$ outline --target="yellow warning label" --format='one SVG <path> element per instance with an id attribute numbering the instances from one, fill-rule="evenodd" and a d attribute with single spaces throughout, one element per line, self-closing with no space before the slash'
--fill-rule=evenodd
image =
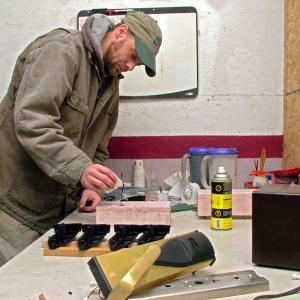
<path id="1" fill-rule="evenodd" d="M 232 194 L 224 194 L 226 195 L 220 194 L 212 194 L 211 199 L 211 207 L 217 209 L 231 209 L 232 207 Z"/>
<path id="2" fill-rule="evenodd" d="M 212 216 L 211 221 L 211 227 L 212 229 L 227 230 L 232 229 L 232 218 L 213 218 Z"/>

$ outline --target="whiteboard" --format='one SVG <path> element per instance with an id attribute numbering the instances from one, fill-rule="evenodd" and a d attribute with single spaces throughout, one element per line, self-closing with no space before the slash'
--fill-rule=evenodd
<path id="1" fill-rule="evenodd" d="M 123 73 L 124 79 L 120 80 L 120 98 L 126 99 L 147 98 L 187 98 L 196 97 L 198 93 L 198 57 L 197 10 L 193 7 L 164 7 L 162 8 L 133 8 L 133 9 L 145 12 L 157 20 L 162 32 L 162 44 L 156 59 L 157 63 L 156 68 L 156 77 L 147 77 L 144 66 L 135 68 L 132 72 Z M 115 23 L 119 23 L 120 21 L 130 9 L 123 9 L 119 10 L 115 9 L 94 9 L 79 11 L 77 18 L 77 26 L 79 30 L 87 17 L 95 13 L 100 13 L 108 15 Z"/>

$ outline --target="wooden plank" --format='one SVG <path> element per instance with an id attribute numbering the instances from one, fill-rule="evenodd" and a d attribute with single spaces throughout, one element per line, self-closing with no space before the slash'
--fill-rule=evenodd
<path id="1" fill-rule="evenodd" d="M 105 241 L 99 244 L 99 246 L 94 247 L 87 250 L 81 250 L 79 249 L 76 241 L 74 241 L 64 246 L 54 249 L 49 249 L 47 240 L 42 242 L 43 254 L 45 256 L 62 256 L 83 257 L 89 257 L 96 256 L 104 254 L 111 252 L 107 242 Z"/>
<path id="2" fill-rule="evenodd" d="M 300 61 L 300 57 L 299 53 L 300 45 L 300 0 L 285 0 L 285 19 L 284 30 L 285 46 L 284 53 L 285 57 L 285 62 L 284 66 L 285 70 L 285 92 L 288 94 L 300 88 L 300 75 L 299 77 L 300 67 L 299 65 Z"/>
<path id="3" fill-rule="evenodd" d="M 295 168 L 300 166 L 300 146 L 299 148 L 300 140 L 300 126 L 299 122 L 300 112 L 300 94 L 290 94 L 292 95 L 286 96 L 285 105 L 287 111 L 286 115 L 287 117 L 285 120 L 285 125 L 284 148 L 284 168 L 287 169 Z"/>
<path id="4" fill-rule="evenodd" d="M 284 89 L 285 93 L 284 102 L 284 132 L 283 155 L 283 169 L 295 168 L 300 166 L 300 150 L 298 146 L 300 143 L 300 125 L 299 121 L 300 103 L 300 57 L 299 53 L 300 45 L 300 1 L 296 0 L 285 0 L 285 34 L 284 39 L 285 39 L 284 62 Z"/>

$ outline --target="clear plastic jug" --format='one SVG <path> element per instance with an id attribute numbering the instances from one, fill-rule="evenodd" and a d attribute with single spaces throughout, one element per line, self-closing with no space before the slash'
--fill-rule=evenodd
<path id="1" fill-rule="evenodd" d="M 215 173 L 216 174 L 219 167 L 224 167 L 232 180 L 232 188 L 236 188 L 237 161 L 237 156 L 238 152 L 236 148 L 210 148 L 207 155 L 202 158 L 201 165 L 201 182 L 202 186 L 206 189 L 211 189 L 210 181 L 213 177 Z M 207 181 L 207 173 L 209 179 Z"/>
<path id="2" fill-rule="evenodd" d="M 201 182 L 201 169 L 200 171 L 202 158 L 208 154 L 209 148 L 205 147 L 193 147 L 189 149 L 188 153 L 185 154 L 182 159 L 182 174 L 184 182 L 185 183 L 189 182 L 188 181 L 186 177 L 186 171 L 187 159 L 189 159 L 190 175 L 190 180 L 188 180 L 192 183 L 197 183 L 202 189 L 204 188 Z"/>

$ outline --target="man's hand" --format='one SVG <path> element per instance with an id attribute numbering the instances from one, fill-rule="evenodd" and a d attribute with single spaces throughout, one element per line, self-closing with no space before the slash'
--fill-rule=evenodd
<path id="1" fill-rule="evenodd" d="M 101 202 L 101 199 L 99 195 L 94 191 L 86 189 L 86 190 L 83 191 L 81 198 L 78 205 L 80 210 L 86 212 L 92 212 L 96 210 L 96 206 Z"/>
<path id="2" fill-rule="evenodd" d="M 103 192 L 115 187 L 117 180 L 116 176 L 112 170 L 99 164 L 93 164 L 86 168 L 81 177 L 80 180 L 81 185 L 85 188 L 96 192 L 99 193 Z"/>

